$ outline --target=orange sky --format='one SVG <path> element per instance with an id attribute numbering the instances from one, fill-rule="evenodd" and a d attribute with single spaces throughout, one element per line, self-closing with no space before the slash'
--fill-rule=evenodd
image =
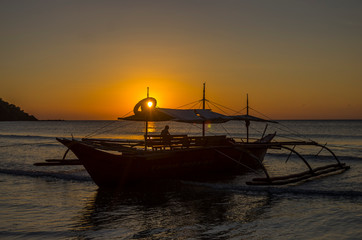
<path id="1" fill-rule="evenodd" d="M 274 119 L 362 119 L 362 1 L 234 1 L 230 0 L 150 1 L 36 1 L 0 1 L 0 79 L 1 83 L 0 97 L 4 100 L 19 106 L 24 110 L 40 119 L 116 119 L 130 111 L 137 102 L 146 96 L 146 89 L 150 86 L 150 95 L 157 98 L 160 107 L 176 107 L 201 99 L 202 95 L 202 83 L 206 82 L 207 98 L 213 101 L 237 110 L 244 108 L 247 92 L 253 108 Z"/>

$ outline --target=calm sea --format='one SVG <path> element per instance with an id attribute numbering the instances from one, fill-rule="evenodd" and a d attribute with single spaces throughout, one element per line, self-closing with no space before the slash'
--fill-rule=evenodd
<path id="1" fill-rule="evenodd" d="M 362 121 L 281 121 L 278 126 L 270 125 L 265 133 L 277 132 L 277 136 L 282 140 L 295 140 L 301 138 L 315 140 L 332 148 L 342 161 L 350 165 L 351 169 L 341 174 L 327 176 L 298 184 L 268 187 L 262 186 L 249 186 L 244 183 L 256 176 L 263 176 L 261 171 L 251 171 L 243 175 L 228 178 L 198 181 L 163 181 L 132 189 L 112 191 L 99 189 L 92 181 L 85 170 L 80 166 L 36 167 L 32 164 L 53 158 L 62 158 L 66 149 L 56 141 L 55 137 L 81 138 L 87 136 L 115 139 L 117 138 L 142 139 L 144 127 L 143 123 L 129 123 L 113 121 L 40 121 L 36 122 L 0 122 L 0 239 L 362 239 Z M 289 152 L 273 150 L 265 157 L 265 164 L 272 175 L 288 174 L 294 171 L 306 170 L 299 159 L 292 155 L 287 163 Z M 229 122 L 221 126 L 211 125 L 207 127 L 209 134 L 223 133 L 235 137 L 245 137 L 245 130 L 243 124 L 236 122 Z M 321 149 L 302 148 L 298 150 L 310 158 L 312 166 L 334 163 L 333 159 L 327 151 L 322 151 L 317 159 L 313 156 Z M 170 123 L 170 133 L 197 134 L 201 131 L 199 125 L 186 125 L 179 123 Z M 265 124 L 252 123 L 251 137 L 260 137 L 263 133 Z M 160 132 L 166 123 L 150 125 L 150 131 Z M 75 158 L 69 154 L 68 158 Z"/>

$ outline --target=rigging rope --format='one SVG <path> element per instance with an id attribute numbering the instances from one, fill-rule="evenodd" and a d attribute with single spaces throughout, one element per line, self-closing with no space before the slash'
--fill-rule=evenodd
<path id="1" fill-rule="evenodd" d="M 98 134 L 101 134 L 112 130 L 107 130 L 102 132 L 98 132 L 101 130 L 112 125 L 113 124 L 119 122 L 115 120 L 113 121 L 109 122 L 111 123 L 106 124 L 102 127 L 97 129 L 91 133 L 83 137 L 86 138 L 92 137 Z M 121 118 L 123 118 L 132 112 L 133 111 L 131 111 L 127 113 L 122 116 Z M 114 129 L 120 128 L 118 127 Z"/>
<path id="2" fill-rule="evenodd" d="M 206 102 L 208 108 L 211 109 L 209 102 Z"/>
<path id="3" fill-rule="evenodd" d="M 200 102 L 197 102 L 189 108 L 191 108 L 191 109 L 195 107 L 193 106 L 195 106 Z"/>
<path id="4" fill-rule="evenodd" d="M 233 137 L 227 130 L 224 126 L 224 124 L 220 124 L 221 126 L 227 134 L 229 137 Z"/>
<path id="5" fill-rule="evenodd" d="M 279 127 L 280 126 L 284 127 L 286 129 L 279 128 L 277 127 L 278 125 L 276 125 L 277 130 L 278 129 L 289 133 L 293 135 L 298 138 L 291 138 L 285 137 L 285 138 L 294 140 L 307 139 L 310 141 L 314 141 L 312 139 L 305 137 L 306 136 L 302 134 L 297 131 L 292 129 L 285 125 L 279 122 Z M 271 118 L 264 114 L 258 111 L 251 107 L 248 108 L 250 109 L 261 115 L 265 118 L 269 120 L 273 120 Z"/>
<path id="6" fill-rule="evenodd" d="M 96 135 L 97 133 L 98 135 L 100 130 L 105 128 L 115 123 L 117 121 L 113 121 L 111 122 L 106 124 L 102 127 L 97 129 L 91 133 L 85 136 L 84 137 L 84 138 L 88 138 Z"/>
<path id="7" fill-rule="evenodd" d="M 101 132 L 96 132 L 98 133 L 91 135 L 94 136 L 97 134 L 105 134 L 105 133 L 113 131 L 122 127 L 127 126 L 132 124 L 131 122 L 127 123 L 126 122 L 122 122 L 123 124 L 118 126 L 111 129 L 108 129 Z M 120 123 L 117 121 L 113 122 L 116 123 Z"/>
<path id="8" fill-rule="evenodd" d="M 203 100 L 198 100 L 193 102 L 177 107 L 177 109 L 182 108 L 189 105 L 194 104 L 193 106 L 194 106 L 201 101 Z"/>
<path id="9" fill-rule="evenodd" d="M 211 104 L 221 111 L 225 114 L 227 114 L 226 111 L 225 111 L 216 105 L 211 102 L 210 101 Z M 211 107 L 210 108 L 211 110 Z"/>
<path id="10" fill-rule="evenodd" d="M 216 105 L 229 110 L 235 113 L 239 112 L 235 110 L 228 107 L 222 105 L 215 102 L 209 101 L 210 103 L 216 106 Z"/>
<path id="11" fill-rule="evenodd" d="M 259 174 L 258 173 L 260 172 L 258 172 L 254 169 L 253 169 L 246 165 L 241 163 L 241 162 L 237 160 L 222 152 L 216 149 L 214 149 L 216 152 L 230 159 L 236 163 L 239 164 L 244 167 L 247 168 L 255 173 Z"/>

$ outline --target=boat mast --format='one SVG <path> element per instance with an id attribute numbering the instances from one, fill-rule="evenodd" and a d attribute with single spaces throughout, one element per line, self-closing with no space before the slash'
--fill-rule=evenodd
<path id="1" fill-rule="evenodd" d="M 247 111 L 247 115 L 249 115 L 249 107 L 248 94 L 247 95 L 247 105 L 246 109 Z"/>
<path id="2" fill-rule="evenodd" d="M 147 145 L 146 141 L 148 136 L 148 115 L 146 111 L 145 124 L 145 150 L 147 150 Z M 147 87 L 147 98 L 149 98 L 149 87 Z"/>
<path id="3" fill-rule="evenodd" d="M 206 102 L 205 97 L 205 83 L 203 83 L 203 100 L 202 98 L 203 104 L 203 109 L 205 109 L 205 100 Z M 203 121 L 202 126 L 202 135 L 204 138 L 205 134 L 205 121 Z"/>
<path id="4" fill-rule="evenodd" d="M 247 119 L 246 121 L 245 122 L 247 134 L 247 142 L 249 142 L 249 132 L 250 120 Z M 248 118 L 249 114 L 249 108 L 248 93 L 247 95 L 247 99 L 246 114 L 247 118 Z"/>

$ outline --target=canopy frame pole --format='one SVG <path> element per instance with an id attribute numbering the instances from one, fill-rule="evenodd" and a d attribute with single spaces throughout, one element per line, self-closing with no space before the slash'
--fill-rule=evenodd
<path id="1" fill-rule="evenodd" d="M 148 131 L 148 115 L 146 111 L 145 126 L 145 151 L 147 151 L 147 147 Z M 147 87 L 147 98 L 149 98 L 149 87 Z"/>
<path id="2" fill-rule="evenodd" d="M 268 127 L 268 124 L 266 124 L 262 135 L 261 138 L 263 138 L 265 134 Z"/>

